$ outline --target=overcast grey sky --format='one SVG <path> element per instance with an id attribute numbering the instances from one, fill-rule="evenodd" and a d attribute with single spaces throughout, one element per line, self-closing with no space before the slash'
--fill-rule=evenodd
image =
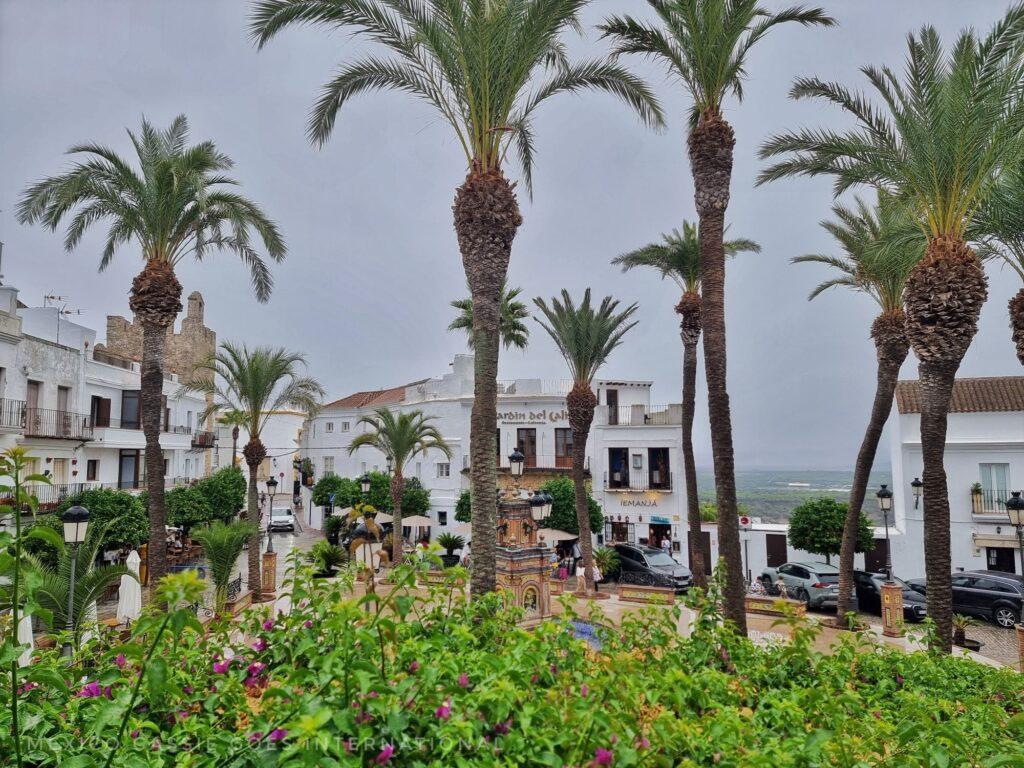
<path id="1" fill-rule="evenodd" d="M 286 262 L 274 269 L 276 287 L 269 305 L 256 304 L 241 265 L 228 256 L 180 268 L 186 293 L 198 288 L 206 297 L 208 322 L 221 338 L 300 349 L 332 397 L 444 373 L 453 354 L 464 351 L 464 339 L 444 332 L 452 314 L 447 302 L 466 291 L 450 213 L 455 188 L 465 175 L 464 158 L 450 131 L 427 107 L 402 94 L 369 95 L 349 105 L 325 148 L 317 151 L 303 137 L 307 111 L 334 67 L 361 49 L 346 35 L 314 29 L 290 29 L 259 53 L 246 37 L 248 3 L 241 0 L 0 0 L 0 239 L 5 242 L 3 274 L 32 306 L 47 292 L 67 295 L 84 323 L 103 330 L 107 314 L 127 313 L 127 290 L 140 265 L 137 249 L 125 248 L 105 275 L 96 273 L 104 230 L 96 228 L 73 254 L 63 253 L 61 235 L 16 224 L 12 212 L 24 185 L 65 167 L 64 149 L 88 139 L 129 151 L 124 127 L 137 127 L 141 114 L 162 125 L 181 112 L 190 118 L 195 139 L 211 138 L 234 159 L 242 188 L 280 223 L 290 248 Z M 874 355 L 867 331 L 875 309 L 867 298 L 837 291 L 808 304 L 806 294 L 826 273 L 816 266 L 788 264 L 792 255 L 834 248 L 818 224 L 832 204 L 829 180 L 792 180 L 754 189 L 757 147 L 771 132 L 803 125 L 841 125 L 842 115 L 820 104 L 790 102 L 786 94 L 794 77 L 811 74 L 861 87 L 863 63 L 902 65 L 905 33 L 927 22 L 936 25 L 946 40 L 967 24 L 986 29 L 1007 7 L 1005 0 L 825 0 L 841 27 L 829 30 L 782 26 L 758 46 L 750 59 L 744 102 L 726 104 L 737 138 L 729 233 L 759 240 L 764 252 L 731 262 L 728 277 L 729 384 L 739 467 L 845 468 L 853 462 L 874 391 Z M 639 323 L 600 375 L 654 380 L 656 402 L 677 402 L 681 380 L 675 285 L 638 271 L 622 276 L 608 261 L 695 217 L 685 143 L 686 97 L 659 69 L 636 59 L 630 64 L 656 88 L 672 125 L 662 135 L 646 130 L 619 102 L 600 94 L 559 97 L 548 102 L 536 122 L 535 199 L 520 198 L 524 221 L 514 245 L 509 279 L 530 297 L 586 288 L 640 304 Z M 1011 271 L 990 267 L 990 298 L 961 375 L 1020 374 L 1009 337 L 1005 303 L 1020 285 Z M 528 352 L 503 355 L 501 377 L 563 378 L 566 366 L 538 325 Z M 587 36 L 568 40 L 573 54 L 594 55 L 604 50 L 592 27 L 612 11 L 647 12 L 641 0 L 594 0 L 585 15 Z M 700 465 L 711 463 L 703 387 L 699 390 L 695 441 Z M 915 376 L 916 362 L 910 359 L 902 376 Z M 888 445 L 882 444 L 880 464 L 888 463 Z"/>

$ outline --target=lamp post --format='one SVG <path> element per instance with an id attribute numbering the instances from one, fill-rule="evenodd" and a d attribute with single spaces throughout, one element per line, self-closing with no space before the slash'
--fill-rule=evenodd
<path id="1" fill-rule="evenodd" d="M 266 485 L 270 508 L 267 526 L 267 549 L 262 556 L 262 567 L 261 590 L 264 595 L 268 595 L 271 602 L 276 589 L 276 566 L 277 556 L 273 548 L 272 529 L 273 502 L 279 482 L 271 475 L 266 481 Z"/>
<path id="2" fill-rule="evenodd" d="M 1022 571 L 1024 571 L 1024 501 L 1021 497 L 1021 491 L 1013 491 L 1005 504 L 1010 523 L 1015 527 L 1017 535 L 1022 565 Z M 1017 624 L 1016 629 L 1018 644 L 1019 670 L 1024 672 L 1024 618 L 1021 622 Z"/>
<path id="3" fill-rule="evenodd" d="M 369 493 L 371 488 L 371 479 L 369 473 L 364 473 L 360 480 L 360 486 L 361 490 L 364 495 Z"/>
<path id="4" fill-rule="evenodd" d="M 917 509 L 919 505 L 920 497 L 921 499 L 924 484 L 919 477 L 915 477 L 911 484 L 914 500 L 914 508 Z"/>
<path id="5" fill-rule="evenodd" d="M 267 527 L 267 536 L 268 540 L 267 553 L 274 553 L 271 524 L 272 524 L 274 498 L 275 498 L 278 481 L 271 475 L 265 482 L 269 499 L 269 511 Z"/>
<path id="6" fill-rule="evenodd" d="M 882 484 L 879 491 L 875 494 L 878 500 L 879 509 L 883 516 L 883 521 L 885 532 L 886 551 L 885 568 L 887 582 L 892 582 L 892 568 L 888 521 L 888 516 L 892 509 L 892 501 L 893 495 L 892 491 L 888 489 L 886 484 Z"/>
<path id="7" fill-rule="evenodd" d="M 886 580 L 881 586 L 881 607 L 883 626 L 883 635 L 890 637 L 900 637 L 903 633 L 903 602 L 904 598 L 902 587 L 894 582 L 892 576 L 892 567 L 888 520 L 889 514 L 892 510 L 893 492 L 883 483 L 876 495 L 879 507 L 882 514 L 885 531 L 885 544 L 886 548 L 885 561 Z"/>
<path id="8" fill-rule="evenodd" d="M 88 509 L 79 505 L 75 505 L 67 509 L 61 517 L 65 543 L 71 547 L 70 576 L 68 590 L 68 606 L 66 626 L 68 637 L 62 647 L 62 657 L 72 657 L 72 640 L 74 629 L 74 620 L 73 615 L 77 558 L 79 546 L 84 542 L 87 532 L 90 513 Z"/>
<path id="9" fill-rule="evenodd" d="M 513 481 L 512 493 L 514 497 L 518 497 L 520 488 L 519 483 L 524 471 L 525 459 L 525 455 L 516 447 L 508 457 L 510 465 L 510 471 Z"/>

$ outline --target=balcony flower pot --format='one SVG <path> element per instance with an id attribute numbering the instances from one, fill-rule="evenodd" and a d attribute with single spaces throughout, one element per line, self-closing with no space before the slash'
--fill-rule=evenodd
<path id="1" fill-rule="evenodd" d="M 984 514 L 984 500 L 983 491 L 980 484 L 976 484 L 971 488 L 972 513 L 976 515 L 980 515 Z"/>

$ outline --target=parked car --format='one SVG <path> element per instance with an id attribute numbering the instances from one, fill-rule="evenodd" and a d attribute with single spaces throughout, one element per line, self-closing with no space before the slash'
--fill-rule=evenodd
<path id="1" fill-rule="evenodd" d="M 780 593 L 776 586 L 776 581 L 781 578 L 786 588 L 787 593 L 790 598 L 804 602 L 808 608 L 820 609 L 828 607 L 835 608 L 838 601 L 838 569 L 834 566 L 824 563 L 802 562 L 787 562 L 777 568 L 765 568 L 760 579 L 767 593 L 775 596 Z"/>
<path id="2" fill-rule="evenodd" d="M 987 570 L 979 570 L 954 573 L 952 579 L 953 610 L 957 613 L 979 617 L 991 621 L 1004 628 L 1011 628 L 1021 621 L 1022 610 L 1024 610 L 1024 577 L 1016 574 Z M 926 579 L 913 579 L 910 584 L 911 588 L 924 594 L 926 590 Z"/>
<path id="3" fill-rule="evenodd" d="M 274 531 L 295 531 L 295 520 L 293 511 L 289 508 L 272 508 L 269 524 L 269 530 Z"/>
<path id="4" fill-rule="evenodd" d="M 655 586 L 671 587 L 678 593 L 686 592 L 692 585 L 692 573 L 687 567 L 678 563 L 668 554 L 659 548 L 623 543 L 617 543 L 612 546 L 619 555 L 619 578 L 625 582 Z"/>
<path id="5" fill-rule="evenodd" d="M 861 611 L 881 616 L 881 586 L 886 580 L 886 575 L 882 573 L 854 570 L 854 577 L 855 594 L 858 606 Z M 926 609 L 926 600 L 922 594 L 900 579 L 894 576 L 891 580 L 903 589 L 903 612 L 904 620 L 910 622 L 918 622 L 923 620 L 927 614 Z"/>

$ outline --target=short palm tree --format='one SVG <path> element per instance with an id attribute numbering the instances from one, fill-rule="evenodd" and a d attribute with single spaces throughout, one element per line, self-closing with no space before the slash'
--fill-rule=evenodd
<path id="1" fill-rule="evenodd" d="M 248 439 L 242 453 L 248 468 L 248 491 L 247 520 L 254 524 L 251 530 L 248 549 L 248 585 L 255 601 L 261 600 L 260 557 L 260 513 L 258 503 L 257 478 L 259 467 L 268 454 L 260 436 L 273 412 L 287 408 L 315 414 L 324 393 L 322 386 L 313 378 L 301 375 L 300 369 L 306 364 L 303 355 L 278 348 L 238 346 L 224 341 L 212 357 L 196 366 L 195 375 L 185 389 L 203 393 L 208 399 L 208 405 L 201 417 L 235 412 L 244 415 L 241 426 L 247 431 Z"/>
<path id="2" fill-rule="evenodd" d="M 683 293 L 675 308 L 680 317 L 680 334 L 683 347 L 682 426 L 682 448 L 687 498 L 689 553 L 690 568 L 697 586 L 706 587 L 706 564 L 699 546 L 702 533 L 692 436 L 692 431 L 695 412 L 695 396 L 697 369 L 697 347 L 701 333 L 700 306 L 700 247 L 697 226 L 684 221 L 682 231 L 675 230 L 669 235 L 663 235 L 661 243 L 651 243 L 637 250 L 620 255 L 612 260 L 613 264 L 621 265 L 624 272 L 636 267 L 645 267 L 657 270 L 663 278 L 671 278 Z M 739 239 L 724 242 L 727 257 L 743 252 L 760 252 L 760 246 L 751 240 Z"/>
<path id="3" fill-rule="evenodd" d="M 550 335 L 569 367 L 573 385 L 567 397 L 567 406 L 572 437 L 572 475 L 575 491 L 575 503 L 585 575 L 578 586 L 581 593 L 590 594 L 594 589 L 592 569 L 594 564 L 587 493 L 585 485 L 585 456 L 586 446 L 597 402 L 592 383 L 597 372 L 636 322 L 630 319 L 637 310 L 637 304 L 632 304 L 618 312 L 619 301 L 606 296 L 599 306 L 592 305 L 589 287 L 578 306 L 564 289 L 560 297 L 552 297 L 550 305 L 538 296 L 534 302 L 545 318 L 534 318 Z"/>
<path id="4" fill-rule="evenodd" d="M 518 288 L 509 289 L 507 282 L 501 288 L 500 309 L 500 322 L 499 333 L 502 344 L 506 350 L 512 349 L 525 350 L 528 344 L 529 330 L 524 322 L 529 316 L 528 306 L 518 299 L 522 289 Z M 449 331 L 466 331 L 469 347 L 473 349 L 472 312 L 473 305 L 471 297 L 451 301 L 451 306 L 460 313 L 448 326 Z"/>
<path id="5" fill-rule="evenodd" d="M 181 285 L 175 274 L 175 267 L 189 257 L 200 261 L 223 249 L 237 254 L 249 269 L 257 300 L 266 301 L 272 289 L 272 278 L 252 239 L 260 237 L 270 258 L 279 261 L 285 257 L 285 244 L 276 226 L 256 204 L 232 190 L 237 182 L 225 174 L 234 163 L 209 140 L 188 146 L 189 130 L 185 116 L 178 116 L 166 130 L 159 130 L 143 119 L 140 133 L 129 132 L 139 167 L 106 146 L 92 143 L 71 147 L 69 154 L 85 156 L 64 173 L 43 180 L 27 188 L 18 206 L 18 219 L 23 223 L 40 222 L 54 231 L 64 219 L 71 217 L 64 240 L 65 250 L 75 250 L 89 226 L 106 219 L 110 224 L 99 267 L 102 272 L 110 265 L 117 250 L 134 240 L 146 265 L 133 281 L 129 305 L 143 327 L 141 390 L 142 425 L 146 441 L 145 468 L 150 527 L 148 570 L 152 584 L 167 572 L 166 551 L 163 454 L 159 443 L 166 333 L 181 309 Z"/>
<path id="6" fill-rule="evenodd" d="M 338 113 L 352 97 L 371 91 L 398 90 L 428 103 L 449 127 L 465 154 L 467 176 L 456 192 L 453 210 L 458 243 L 473 302 L 474 392 L 470 437 L 474 569 L 470 583 L 473 596 L 496 588 L 497 378 L 501 323 L 500 302 L 509 262 L 512 243 L 522 219 L 513 185 L 503 171 L 508 152 L 517 153 L 528 192 L 531 188 L 534 145 L 533 119 L 539 106 L 555 95 L 591 90 L 608 92 L 626 103 L 648 124 L 660 125 L 664 119 L 656 100 L 643 82 L 615 63 L 601 60 L 569 61 L 563 39 L 564 33 L 580 28 L 579 14 L 589 0 L 445 0 L 427 3 L 399 0 L 257 0 L 252 18 L 252 32 L 261 47 L 288 25 L 307 24 L 351 30 L 385 50 L 386 56 L 370 55 L 343 66 L 324 89 L 311 114 L 307 133 L 314 144 L 323 144 L 332 133 Z"/>
<path id="7" fill-rule="evenodd" d="M 701 317 L 717 501 L 719 551 L 726 564 L 726 582 L 724 586 L 724 613 L 740 633 L 746 633 L 745 593 L 739 532 L 730 408 L 726 384 L 726 368 L 724 230 L 733 162 L 734 132 L 722 113 L 725 99 L 731 95 L 741 98 L 749 52 L 773 27 L 787 22 L 828 26 L 835 22 L 820 9 L 795 6 L 773 14 L 754 0 L 646 0 L 658 20 L 654 25 L 627 15 L 606 18 L 600 29 L 615 41 L 614 55 L 639 54 L 660 60 L 679 81 L 692 100 L 688 146 L 699 224 L 702 282 Z"/>
<path id="8" fill-rule="evenodd" d="M 909 273 L 924 254 L 924 237 L 908 238 L 902 234 L 909 226 L 913 232 L 913 224 L 899 217 L 905 209 L 880 192 L 874 208 L 858 197 L 853 208 L 839 204 L 833 205 L 834 220 L 823 221 L 821 225 L 839 244 L 843 255 L 811 254 L 794 258 L 793 263 L 812 263 L 826 266 L 838 273 L 817 286 L 808 297 L 812 300 L 833 287 L 844 287 L 869 296 L 878 304 L 880 312 L 873 322 L 870 334 L 876 348 L 876 390 L 869 420 L 857 457 L 844 526 L 839 565 L 839 615 L 843 614 L 852 597 L 854 557 L 857 550 L 859 523 L 869 477 L 883 430 L 890 413 L 900 369 L 909 352 L 906 330 L 906 315 L 901 304 Z"/>
<path id="9" fill-rule="evenodd" d="M 237 466 L 238 442 L 240 431 L 240 427 L 245 425 L 245 414 L 238 411 L 229 411 L 218 417 L 217 422 L 226 426 L 231 426 L 232 448 L 232 467 Z"/>
<path id="10" fill-rule="evenodd" d="M 361 433 L 352 440 L 348 448 L 350 455 L 363 446 L 375 448 L 393 461 L 393 471 L 390 487 L 393 520 L 392 561 L 397 564 L 402 560 L 402 501 L 405 487 L 404 468 L 414 455 L 434 448 L 448 458 L 453 454 L 437 427 L 432 424 L 433 417 L 425 416 L 422 411 L 394 412 L 382 406 L 372 414 L 361 417 L 356 423 L 366 425 L 367 431 Z"/>
<path id="11" fill-rule="evenodd" d="M 987 280 L 978 256 L 967 243 L 972 230 L 1004 167 L 1014 167 L 1024 152 L 1024 107 L 1020 85 L 1024 78 L 1021 48 L 1024 37 L 1024 6 L 1017 5 L 983 38 L 970 29 L 961 32 L 953 48 L 946 52 L 934 27 L 926 26 L 908 37 L 908 53 L 903 80 L 889 68 L 866 67 L 862 70 L 882 101 L 879 106 L 842 85 L 813 78 L 798 79 L 790 94 L 795 98 L 818 98 L 837 105 L 855 119 L 858 125 L 847 132 L 807 129 L 771 137 L 761 148 L 761 157 L 778 159 L 761 173 L 760 182 L 798 175 L 832 175 L 837 195 L 858 184 L 881 188 L 906 205 L 927 241 L 925 254 L 908 276 L 904 298 L 909 342 L 918 359 L 922 400 L 921 431 L 925 491 L 925 553 L 929 616 L 936 622 L 939 648 L 950 651 L 952 608 L 948 487 L 943 464 L 947 416 L 955 375 L 977 329 L 977 321 L 987 294 Z"/>
<path id="12" fill-rule="evenodd" d="M 202 545 L 204 557 L 210 569 L 215 591 L 215 609 L 219 614 L 224 611 L 227 603 L 229 586 L 234 567 L 243 549 L 246 539 L 253 535 L 255 526 L 247 521 L 236 521 L 226 524 L 220 521 L 215 521 L 209 525 L 193 530 L 191 534 L 192 539 Z"/>

